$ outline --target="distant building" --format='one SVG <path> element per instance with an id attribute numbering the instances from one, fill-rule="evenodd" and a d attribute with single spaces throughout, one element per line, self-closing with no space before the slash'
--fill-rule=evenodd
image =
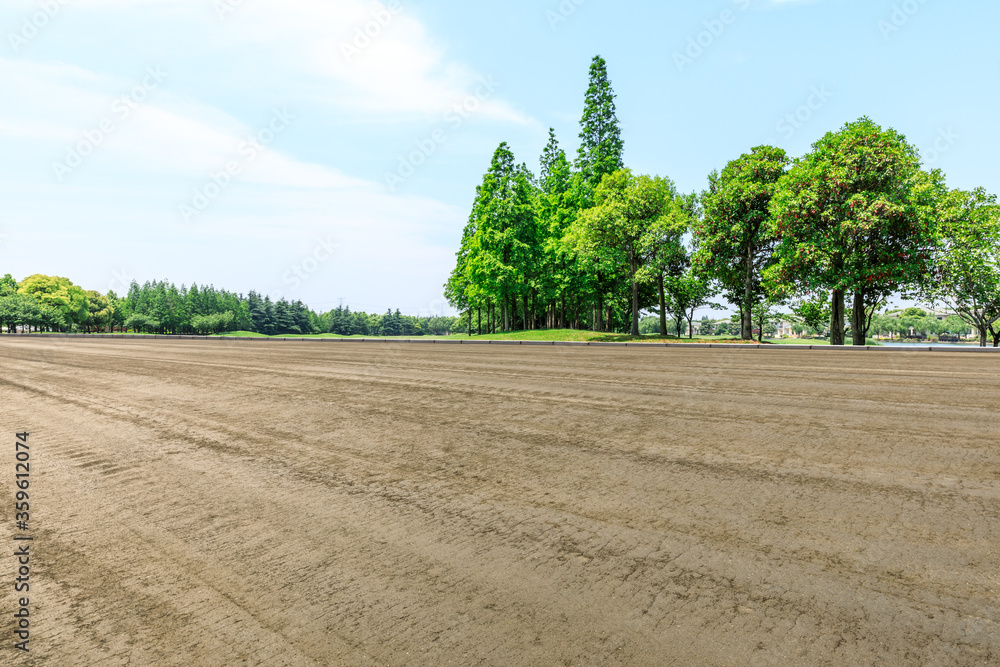
<path id="1" fill-rule="evenodd" d="M 930 308 L 922 309 L 926 312 L 928 316 L 934 317 L 939 320 L 944 320 L 950 317 L 958 315 L 956 312 L 947 310 L 938 310 Z M 884 315 L 889 318 L 898 319 L 902 317 L 904 310 L 900 310 Z"/>

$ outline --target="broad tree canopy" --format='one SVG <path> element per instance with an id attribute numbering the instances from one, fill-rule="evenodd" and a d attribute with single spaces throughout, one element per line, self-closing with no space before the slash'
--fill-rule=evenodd
<path id="1" fill-rule="evenodd" d="M 980 188 L 973 191 L 954 190 L 942 199 L 940 207 L 940 242 L 934 254 L 935 271 L 930 274 L 931 280 L 926 284 L 924 293 L 930 300 L 942 300 L 980 333 L 981 345 L 985 346 L 987 333 L 997 329 L 996 324 L 1000 317 L 1000 209 L 995 196 Z"/>
<path id="2" fill-rule="evenodd" d="M 776 264 L 765 271 L 772 286 L 804 292 L 827 290 L 834 293 L 832 343 L 843 342 L 843 298 L 846 293 L 854 293 L 854 344 L 863 344 L 872 309 L 893 293 L 916 286 L 929 271 L 936 234 L 936 205 L 944 187 L 940 172 L 922 172 L 918 151 L 893 129 L 885 130 L 866 117 L 822 137 L 807 155 L 797 161 L 782 180 L 771 205 L 775 236 L 781 239 L 775 251 Z"/>
<path id="3" fill-rule="evenodd" d="M 694 230 L 696 249 L 694 263 L 698 270 L 718 280 L 724 290 L 738 300 L 742 313 L 742 338 L 752 339 L 752 306 L 764 298 L 761 273 L 773 262 L 772 253 L 777 242 L 774 227 L 770 222 L 770 205 L 789 161 L 783 149 L 761 145 L 729 163 L 721 173 L 710 177 L 709 191 L 704 193 L 702 203 L 704 214 Z"/>

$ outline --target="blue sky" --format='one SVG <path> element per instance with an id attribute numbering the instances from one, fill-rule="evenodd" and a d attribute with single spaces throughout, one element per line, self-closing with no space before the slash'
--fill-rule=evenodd
<path id="1" fill-rule="evenodd" d="M 798 157 L 821 135 L 865 114 L 906 134 L 930 165 L 944 169 L 952 187 L 997 189 L 995 112 L 1000 96 L 990 74 L 1000 66 L 995 30 L 1000 6 L 982 1 L 745 0 L 712 2 L 572 0 L 483 2 L 318 0 L 7 0 L 0 9 L 0 193 L 0 273 L 65 275 L 88 289 L 124 291 L 129 280 L 169 279 L 300 299 L 322 311 L 343 303 L 373 312 L 398 307 L 409 314 L 448 312 L 441 295 L 473 196 L 494 149 L 503 140 L 534 170 L 551 125 L 569 153 L 574 154 L 589 64 L 595 53 L 607 58 L 623 127 L 626 163 L 637 172 L 670 176 L 685 192 L 703 188 L 707 174 L 759 143 L 774 143 Z"/>

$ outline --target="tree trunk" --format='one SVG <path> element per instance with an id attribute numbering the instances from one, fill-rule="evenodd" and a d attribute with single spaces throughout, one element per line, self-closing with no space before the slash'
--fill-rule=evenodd
<path id="1" fill-rule="evenodd" d="M 741 336 L 742 340 L 753 341 L 753 326 L 752 303 L 753 296 L 752 291 L 753 265 L 752 261 L 754 252 L 751 246 L 747 251 L 744 281 L 744 295 L 742 311 L 742 331 Z"/>
<path id="2" fill-rule="evenodd" d="M 741 308 L 741 339 L 753 341 L 753 319 L 752 306 L 748 300 L 745 305 Z"/>
<path id="3" fill-rule="evenodd" d="M 665 302 L 665 293 L 663 273 L 660 271 L 658 277 L 658 290 L 660 309 L 660 335 L 665 337 L 667 334 Z"/>
<path id="4" fill-rule="evenodd" d="M 639 336 L 639 311 L 638 284 L 636 278 L 638 267 L 638 263 L 634 249 L 628 251 L 629 268 L 631 275 L 631 320 L 630 335 L 635 336 Z"/>
<path id="5" fill-rule="evenodd" d="M 852 318 L 852 341 L 854 346 L 865 346 L 867 334 L 866 327 L 867 321 L 864 294 L 864 290 L 856 290 L 854 294 L 854 298 Z"/>
<path id="6" fill-rule="evenodd" d="M 639 319 L 638 314 L 639 310 L 638 285 L 633 276 L 632 287 L 632 297 L 631 336 L 639 336 Z"/>
<path id="7" fill-rule="evenodd" d="M 597 331 L 600 332 L 604 330 L 603 328 L 604 326 L 603 319 L 605 311 L 603 301 L 603 296 L 599 291 L 598 295 L 598 299 L 597 310 L 600 315 L 598 318 L 598 325 Z"/>
<path id="8" fill-rule="evenodd" d="M 845 309 L 844 292 L 841 290 L 833 290 L 831 299 L 832 303 L 830 342 L 831 345 L 845 345 L 845 340 L 844 319 Z"/>
<path id="9" fill-rule="evenodd" d="M 611 334 L 614 330 L 613 319 L 613 307 L 608 306 L 607 311 L 607 322 L 606 331 Z"/>

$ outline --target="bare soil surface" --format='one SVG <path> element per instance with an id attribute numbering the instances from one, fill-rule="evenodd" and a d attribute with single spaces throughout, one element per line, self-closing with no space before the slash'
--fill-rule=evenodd
<path id="1" fill-rule="evenodd" d="M 0 448 L 0 554 L 0 664 L 102 665 L 996 665 L 1000 651 L 1000 356 L 936 353 L 467 346 L 330 342 L 40 340 L 0 339 L 0 426 L 10 445 Z M 33 531 L 31 655 L 12 650 L 14 433 L 31 430 Z"/>

